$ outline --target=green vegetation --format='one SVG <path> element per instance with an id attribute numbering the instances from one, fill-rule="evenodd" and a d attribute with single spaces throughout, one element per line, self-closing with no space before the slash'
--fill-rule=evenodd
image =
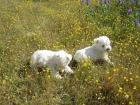
<path id="1" fill-rule="evenodd" d="M 120 104 L 129 105 L 139 105 L 140 103 L 140 39 L 140 26 L 133 21 L 137 20 L 140 21 L 139 14 L 140 16 L 138 2 L 137 2 L 132 5 L 131 2 L 122 4 L 118 2 L 102 3 L 101 6 L 99 2 L 93 1 L 87 5 L 85 0 L 82 5 L 79 1 L 71 0 L 0 0 L 0 52 L 1 55 L 0 60 L 0 105 L 6 105 L 10 104 L 15 105 L 122 105 Z M 80 65 L 76 68 L 73 68 L 75 74 L 66 76 L 61 80 L 56 79 L 50 75 L 49 68 L 45 68 L 42 72 L 34 73 L 28 66 L 29 59 L 33 52 L 39 49 L 44 49 L 57 50 L 64 49 L 69 53 L 74 55 L 75 51 L 93 44 L 93 39 L 102 35 L 109 36 L 112 42 L 113 51 L 109 53 L 109 57 L 116 65 L 112 66 L 107 63 L 101 65 L 90 62 L 86 62 L 82 65 Z"/>

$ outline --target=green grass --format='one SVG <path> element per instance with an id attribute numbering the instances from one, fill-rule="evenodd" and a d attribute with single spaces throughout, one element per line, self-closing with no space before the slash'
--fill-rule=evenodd
<path id="1" fill-rule="evenodd" d="M 0 3 L 0 55 L 0 103 L 2 105 L 12 104 L 13 105 L 48 105 L 122 105 L 120 104 L 129 105 L 127 104 L 140 105 L 140 57 L 140 38 L 139 40 L 140 31 L 139 26 L 135 28 L 135 26 L 124 29 L 119 22 L 122 18 L 118 17 L 115 24 L 116 26 L 114 31 L 111 26 L 104 26 L 97 24 L 86 18 L 84 13 L 78 11 L 78 7 L 81 7 L 79 1 L 71 0 L 42 0 L 44 1 L 38 0 L 1 0 Z M 39 49 L 43 49 L 58 50 L 63 49 L 70 53 L 74 55 L 75 51 L 82 48 L 89 46 L 93 44 L 93 39 L 101 35 L 105 35 L 109 36 L 112 42 L 113 51 L 108 55 L 115 64 L 115 66 L 112 66 L 106 63 L 103 65 L 97 65 L 91 62 L 86 62 L 82 65 L 80 65 L 76 68 L 73 68 L 75 74 L 66 76 L 61 80 L 56 79 L 50 75 L 48 68 L 44 69 L 43 73 L 35 73 L 29 68 L 27 64 L 31 55 L 35 51 Z M 99 19 L 103 19 L 101 15 L 98 13 Z M 113 12 L 110 18 L 114 18 L 114 14 Z"/>

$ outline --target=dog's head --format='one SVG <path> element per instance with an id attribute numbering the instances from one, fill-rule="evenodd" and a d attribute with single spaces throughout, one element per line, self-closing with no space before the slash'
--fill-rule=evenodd
<path id="1" fill-rule="evenodd" d="M 72 55 L 67 53 L 63 50 L 59 50 L 61 51 L 56 52 L 54 59 L 55 57 L 55 61 L 59 66 L 64 68 L 65 67 L 69 64 L 72 59 Z"/>
<path id="2" fill-rule="evenodd" d="M 97 47 L 100 51 L 107 52 L 112 50 L 112 48 L 110 44 L 111 43 L 109 38 L 106 36 L 101 36 L 98 38 L 94 39 L 94 42 Z"/>

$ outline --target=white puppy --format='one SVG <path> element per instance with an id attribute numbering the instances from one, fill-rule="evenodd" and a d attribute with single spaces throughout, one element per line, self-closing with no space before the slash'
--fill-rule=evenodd
<path id="1" fill-rule="evenodd" d="M 56 52 L 49 50 L 38 50 L 36 51 L 35 51 L 31 57 L 31 64 L 30 66 L 34 69 L 36 69 L 34 68 L 38 66 L 41 67 L 46 67 L 46 66 L 50 68 L 52 70 L 50 70 L 53 75 L 57 78 L 61 78 L 60 79 L 62 78 L 60 74 L 58 73 L 60 69 L 63 73 L 64 71 L 68 73 L 73 73 L 73 69 L 72 71 L 71 69 L 68 65 L 72 59 L 72 55 L 67 53 L 63 50 L 58 51 Z"/>
<path id="2" fill-rule="evenodd" d="M 98 60 L 104 60 L 111 64 L 113 64 L 108 57 L 108 51 L 112 51 L 110 50 L 112 49 L 110 45 L 110 41 L 108 37 L 106 36 L 101 36 L 98 38 L 94 39 L 94 43 L 93 45 L 80 50 L 77 50 L 74 56 L 74 60 L 77 60 L 75 61 L 80 62 L 80 60 L 82 60 L 90 58 L 95 62 Z"/>

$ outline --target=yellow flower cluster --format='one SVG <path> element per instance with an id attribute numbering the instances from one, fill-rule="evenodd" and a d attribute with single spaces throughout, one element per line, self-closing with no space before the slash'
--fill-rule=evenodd
<path id="1" fill-rule="evenodd" d="M 121 28 L 119 23 L 122 19 L 122 17 L 117 17 L 115 25 L 117 26 L 113 31 L 111 27 L 105 26 L 100 27 L 93 22 L 89 22 L 86 16 L 85 16 L 80 12 L 78 11 L 79 1 L 69 0 L 29 0 L 25 1 L 19 0 L 1 0 L 0 3 L 0 52 L 1 55 L 0 60 L 0 79 L 1 85 L 0 104 L 37 104 L 41 105 L 44 104 L 53 105 L 64 104 L 62 105 L 70 104 L 84 105 L 101 104 L 134 104 L 139 104 L 140 102 L 139 98 L 140 88 L 139 89 L 140 80 L 139 76 L 140 76 L 139 70 L 140 66 L 140 48 L 139 50 L 140 44 L 139 36 L 140 34 L 139 27 L 131 27 L 135 32 L 135 34 L 131 32 L 121 32 L 122 26 Z M 49 68 L 43 68 L 43 72 L 39 72 L 35 73 L 29 66 L 27 63 L 33 63 L 29 61 L 29 59 L 33 52 L 39 49 L 58 50 L 64 49 L 64 50 L 73 55 L 79 49 L 89 46 L 93 45 L 93 39 L 101 35 L 105 35 L 109 36 L 112 41 L 112 46 L 113 50 L 109 54 L 109 58 L 115 63 L 115 67 L 105 63 L 102 65 L 89 61 L 83 60 L 83 64 L 78 64 L 78 67 L 72 67 L 70 62 L 70 67 L 74 70 L 74 74 L 66 76 L 61 80 L 57 80 L 51 77 L 50 70 Z M 115 18 L 116 15 L 114 11 L 108 18 Z M 100 19 L 104 19 L 100 13 L 95 15 L 100 17 Z M 92 4 L 96 4 L 95 2 Z M 100 20 L 98 23 L 100 24 Z"/>

